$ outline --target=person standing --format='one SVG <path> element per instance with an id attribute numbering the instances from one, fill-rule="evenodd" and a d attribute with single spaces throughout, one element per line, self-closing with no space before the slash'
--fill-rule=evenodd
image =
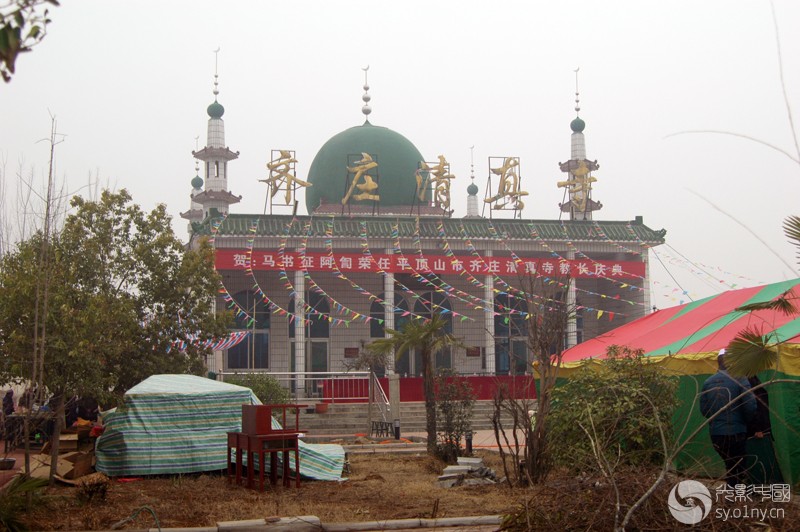
<path id="1" fill-rule="evenodd" d="M 14 400 L 13 395 L 13 390 L 9 389 L 6 393 L 3 399 L 2 407 L 4 416 L 7 417 L 13 414 L 15 410 Z"/>
<path id="2" fill-rule="evenodd" d="M 751 388 L 746 378 L 735 378 L 728 373 L 725 363 L 725 348 L 717 356 L 718 371 L 704 382 L 700 398 L 700 411 L 706 418 L 710 418 L 709 429 L 712 445 L 724 462 L 726 470 L 726 482 L 731 489 L 738 484 L 745 484 L 747 477 L 745 461 L 748 423 L 756 414 L 756 401 L 752 393 L 747 393 Z"/>
<path id="3" fill-rule="evenodd" d="M 769 398 L 767 390 L 764 386 L 758 387 L 762 384 L 757 375 L 748 378 L 757 405 L 755 414 L 748 425 L 748 432 L 747 447 L 749 463 L 748 468 L 751 481 L 758 485 L 783 484 L 783 477 L 775 454 L 770 415 Z"/>

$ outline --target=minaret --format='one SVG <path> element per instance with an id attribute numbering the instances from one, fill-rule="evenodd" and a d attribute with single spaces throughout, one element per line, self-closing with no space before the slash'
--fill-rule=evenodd
<path id="1" fill-rule="evenodd" d="M 202 150 L 192 152 L 193 156 L 205 165 L 205 191 L 193 196 L 194 201 L 201 205 L 204 219 L 210 215 L 215 216 L 228 213 L 229 205 L 237 203 L 241 200 L 241 196 L 234 196 L 227 188 L 227 162 L 238 158 L 239 152 L 233 152 L 225 144 L 224 122 L 222 119 L 225 109 L 218 101 L 218 80 L 217 57 L 219 49 L 215 52 L 214 97 L 214 102 L 208 106 L 207 111 L 209 116 L 207 134 L 207 144 Z"/>
<path id="2" fill-rule="evenodd" d="M 193 224 L 201 222 L 204 217 L 202 205 L 195 200 L 196 196 L 202 193 L 203 184 L 203 180 L 199 175 L 199 161 L 195 161 L 195 177 L 191 180 L 192 192 L 191 190 L 190 210 L 180 214 L 181 217 L 189 221 L 188 229 L 191 235 L 193 231 Z"/>
<path id="3" fill-rule="evenodd" d="M 473 156 L 474 146 L 470 146 L 471 162 L 471 167 L 470 176 L 471 182 L 467 189 L 468 194 L 467 203 L 467 211 L 466 218 L 474 218 L 479 217 L 478 206 L 478 200 L 477 196 L 479 189 L 474 181 L 475 177 L 474 172 L 474 161 Z"/>
<path id="4" fill-rule="evenodd" d="M 576 118 L 571 121 L 570 126 L 572 131 L 571 140 L 571 159 L 565 163 L 559 163 L 560 170 L 569 174 L 566 181 L 559 182 L 557 186 L 565 188 L 569 197 L 567 202 L 559 205 L 562 212 L 569 212 L 571 220 L 592 220 L 592 211 L 602 209 L 602 204 L 591 199 L 592 183 L 596 181 L 591 172 L 598 170 L 599 166 L 596 161 L 591 161 L 586 158 L 585 138 L 583 133 L 586 123 L 579 117 L 580 107 L 580 102 L 578 86 L 578 69 L 575 70 L 576 81 L 575 104 Z"/>

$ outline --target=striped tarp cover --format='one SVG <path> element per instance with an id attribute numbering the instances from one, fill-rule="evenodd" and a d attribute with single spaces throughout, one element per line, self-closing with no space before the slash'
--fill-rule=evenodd
<path id="1" fill-rule="evenodd" d="M 251 389 L 191 375 L 154 375 L 125 393 L 123 405 L 114 411 L 103 415 L 105 430 L 96 443 L 96 469 L 112 477 L 200 472 L 225 469 L 227 465 L 227 432 L 241 431 L 242 404 L 260 404 Z M 303 477 L 321 480 L 340 480 L 344 461 L 344 451 L 340 445 L 327 444 L 322 445 L 300 442 L 300 470 Z"/>

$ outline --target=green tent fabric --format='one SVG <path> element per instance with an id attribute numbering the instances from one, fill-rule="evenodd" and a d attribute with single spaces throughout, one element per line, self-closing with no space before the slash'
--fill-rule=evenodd
<path id="1" fill-rule="evenodd" d="M 694 434 L 706 419 L 699 413 L 698 396 L 706 379 L 717 370 L 716 357 L 744 328 L 755 329 L 781 343 L 777 367 L 759 375 L 762 382 L 775 381 L 768 384 L 771 423 L 775 442 L 775 452 L 785 481 L 793 485 L 800 483 L 800 313 L 788 314 L 767 310 L 744 312 L 736 309 L 748 304 L 770 301 L 783 294 L 800 309 L 800 278 L 772 284 L 730 291 L 687 304 L 658 311 L 567 350 L 563 355 L 564 367 L 559 376 L 566 378 L 579 368 L 599 366 L 598 361 L 605 358 L 607 350 L 612 345 L 641 349 L 647 359 L 679 377 L 680 406 L 673 419 L 676 440 L 686 444 L 674 463 L 682 471 L 720 476 L 724 471 L 724 466 L 711 446 L 707 427 Z M 753 458 L 763 450 L 754 445 Z"/>
<path id="2" fill-rule="evenodd" d="M 227 432 L 241 431 L 242 404 L 260 404 L 258 398 L 247 388 L 192 375 L 154 375 L 130 389 L 125 395 L 123 405 L 102 417 L 106 429 L 96 442 L 96 469 L 112 477 L 142 475 L 186 473 L 221 470 L 227 468 Z M 340 480 L 344 463 L 344 450 L 340 445 L 326 444 L 308 444 L 300 441 L 300 472 L 303 477 L 320 480 Z M 273 419 L 273 426 L 279 426 L 277 421 Z"/>

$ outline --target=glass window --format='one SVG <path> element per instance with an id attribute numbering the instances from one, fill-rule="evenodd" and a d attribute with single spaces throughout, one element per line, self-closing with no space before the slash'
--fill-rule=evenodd
<path id="1" fill-rule="evenodd" d="M 247 314 L 240 313 L 234 317 L 233 330 L 245 330 L 251 333 L 242 342 L 227 350 L 226 359 L 228 369 L 269 369 L 269 341 L 270 315 L 269 307 L 259 295 L 251 291 L 242 291 L 233 295 L 233 299 Z"/>
<path id="2" fill-rule="evenodd" d="M 330 323 L 328 319 L 330 315 L 330 306 L 328 300 L 320 294 L 314 292 L 310 292 L 307 299 L 308 305 L 317 312 L 308 315 L 309 322 L 308 336 L 311 338 L 329 338 L 330 328 Z"/>
<path id="3" fill-rule="evenodd" d="M 445 331 L 449 333 L 453 332 L 452 312 L 441 313 L 441 309 L 451 310 L 450 301 L 443 294 L 436 292 L 422 292 L 414 305 L 414 314 L 425 318 L 429 318 L 435 313 L 439 314 L 446 319 Z M 434 363 L 436 369 L 448 369 L 452 367 L 451 348 L 446 348 L 434 354 Z M 420 352 L 415 352 L 413 359 L 414 366 L 410 369 L 409 374 L 422 375 L 422 361 Z M 397 361 L 404 366 L 409 366 L 409 361 L 403 359 L 409 356 L 406 354 Z"/>
<path id="4" fill-rule="evenodd" d="M 306 336 L 309 338 L 329 338 L 330 332 L 330 323 L 328 319 L 330 315 L 330 306 L 328 300 L 320 294 L 314 292 L 306 293 L 306 302 L 315 312 L 309 312 L 306 310 L 305 317 L 307 322 L 306 329 Z M 290 319 L 288 323 L 288 334 L 289 338 L 295 338 L 295 320 Z M 293 296 L 289 302 L 287 311 L 290 315 L 294 315 L 295 311 L 295 299 Z"/>
<path id="5" fill-rule="evenodd" d="M 269 369 L 269 335 L 265 332 L 257 332 L 248 336 L 241 342 L 227 351 L 228 369 Z"/>
<path id="6" fill-rule="evenodd" d="M 494 304 L 495 316 L 495 335 L 503 337 L 528 336 L 527 325 L 525 318 L 527 311 L 527 301 L 518 297 L 510 297 L 506 294 L 498 294 L 495 298 Z"/>
<path id="7" fill-rule="evenodd" d="M 386 325 L 385 321 L 385 304 L 377 301 L 373 301 L 370 308 L 370 338 L 383 338 L 385 334 L 384 330 Z M 399 331 L 410 318 L 408 314 L 408 304 L 404 298 L 399 294 L 395 294 L 394 301 L 394 329 Z M 381 294 L 379 299 L 384 300 L 385 296 Z M 382 323 L 377 320 L 383 321 Z"/>

